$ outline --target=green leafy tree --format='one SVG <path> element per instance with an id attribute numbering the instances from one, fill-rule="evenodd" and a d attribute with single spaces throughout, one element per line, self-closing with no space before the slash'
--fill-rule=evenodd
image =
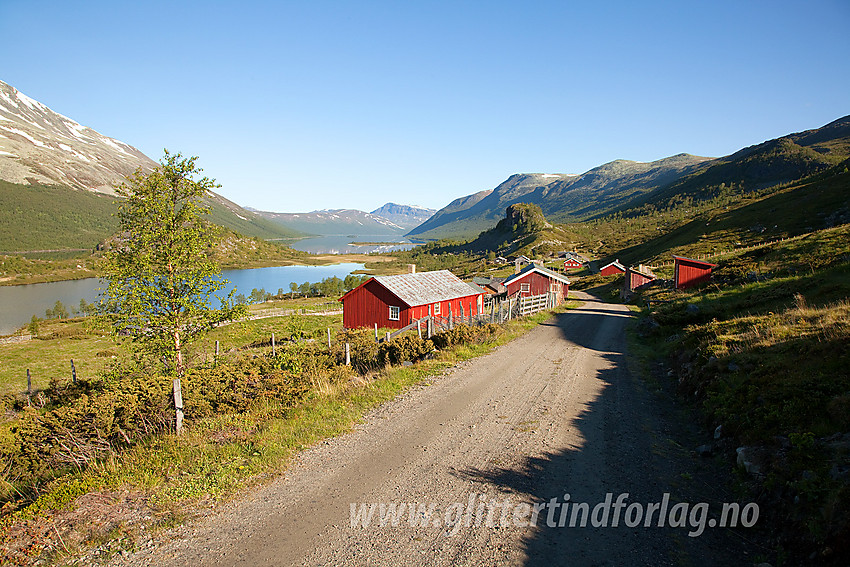
<path id="1" fill-rule="evenodd" d="M 46 309 L 46 318 L 50 319 L 54 318 L 61 319 L 65 319 L 69 318 L 69 314 L 67 309 L 61 301 L 57 300 L 52 309 Z"/>
<path id="2" fill-rule="evenodd" d="M 291 297 L 294 298 L 295 293 L 299 292 L 299 287 L 297 283 L 293 282 L 290 283 Z"/>
<path id="3" fill-rule="evenodd" d="M 213 308 L 210 299 L 228 283 L 218 278 L 220 268 L 207 253 L 217 240 L 214 227 L 203 218 L 210 211 L 203 203 L 204 198 L 217 184 L 207 177 L 195 178 L 203 171 L 195 165 L 197 157 L 183 158 L 181 154 L 171 154 L 166 150 L 159 166 L 148 174 L 139 170 L 116 190 L 124 198 L 119 204 L 120 242 L 107 254 L 103 276 L 107 279 L 107 316 L 115 331 L 129 333 L 135 342 L 158 360 L 164 359 L 174 378 L 178 433 L 182 416 L 182 405 L 179 401 L 180 379 L 185 369 L 182 353 L 184 346 L 218 323 L 244 315 L 245 307 L 232 303 L 233 292 L 226 298 L 218 297 L 221 307 Z"/>

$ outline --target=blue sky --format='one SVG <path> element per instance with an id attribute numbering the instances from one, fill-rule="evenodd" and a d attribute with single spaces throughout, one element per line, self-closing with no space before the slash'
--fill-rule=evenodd
<path id="1" fill-rule="evenodd" d="M 0 80 L 87 126 L 135 146 L 157 161 L 165 148 L 197 156 L 206 173 L 222 184 L 220 193 L 242 205 L 287 213 L 337 207 L 371 210 L 388 201 L 440 208 L 457 197 L 492 188 L 516 172 L 579 173 L 617 158 L 650 161 L 682 152 L 715 157 L 788 133 L 818 127 L 850 113 L 850 8 L 848 0 L 668 2 L 462 2 L 338 2 L 315 0 L 300 2 L 61 1 L 0 0 L 0 34 L 5 44 Z"/>

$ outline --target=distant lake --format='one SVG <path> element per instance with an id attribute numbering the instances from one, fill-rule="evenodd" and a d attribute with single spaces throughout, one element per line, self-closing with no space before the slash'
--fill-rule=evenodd
<path id="1" fill-rule="evenodd" d="M 336 235 L 312 237 L 294 241 L 288 244 L 291 248 L 316 254 L 345 254 L 358 253 L 389 252 L 397 250 L 407 250 L 417 245 L 404 237 L 386 234 L 382 235 L 361 235 Z M 351 242 L 366 243 L 394 243 L 385 245 L 352 245 Z"/>
<path id="2" fill-rule="evenodd" d="M 9 334 L 29 323 L 34 314 L 44 319 L 46 309 L 53 308 L 57 300 L 61 301 L 70 312 L 72 307 L 78 308 L 82 298 L 91 303 L 96 302 L 102 288 L 105 288 L 105 283 L 95 277 L 86 279 L 15 286 L 0 286 L 0 334 Z M 363 268 L 364 264 L 354 263 L 343 263 L 326 266 L 288 266 L 233 270 L 225 270 L 222 275 L 230 282 L 225 294 L 235 287 L 238 293 L 248 296 L 253 288 L 262 289 L 274 294 L 281 288 L 288 292 L 292 283 L 317 282 L 333 276 L 343 278 L 352 272 Z"/>

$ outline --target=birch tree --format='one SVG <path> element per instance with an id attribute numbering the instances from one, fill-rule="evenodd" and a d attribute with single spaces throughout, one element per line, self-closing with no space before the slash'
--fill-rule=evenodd
<path id="1" fill-rule="evenodd" d="M 180 153 L 172 154 L 166 150 L 159 166 L 149 173 L 138 171 L 115 190 L 123 199 L 119 204 L 120 233 L 118 242 L 108 254 L 104 276 L 108 281 L 107 296 L 108 316 L 114 330 L 130 337 L 158 360 L 164 360 L 174 382 L 176 414 L 176 429 L 179 434 L 182 421 L 182 402 L 180 398 L 180 379 L 186 370 L 182 350 L 190 342 L 221 321 L 232 319 L 244 313 L 246 307 L 232 305 L 232 295 L 222 298 L 214 295 L 226 286 L 227 282 L 219 278 L 220 268 L 208 254 L 216 240 L 215 227 L 203 218 L 210 212 L 203 199 L 217 186 L 214 180 L 200 176 L 202 170 L 196 166 L 197 157 L 184 158 Z"/>

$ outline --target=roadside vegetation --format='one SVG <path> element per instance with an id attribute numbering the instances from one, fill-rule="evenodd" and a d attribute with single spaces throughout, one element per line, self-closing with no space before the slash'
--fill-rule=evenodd
<path id="1" fill-rule="evenodd" d="M 720 258 L 711 284 L 682 292 L 659 286 L 644 291 L 636 301 L 650 304 L 639 327 L 639 349 L 652 361 L 664 360 L 680 398 L 695 405 L 707 432 L 715 432 L 710 452 L 740 471 L 740 486 L 761 503 L 779 556 L 794 565 L 804 561 L 830 564 L 850 557 L 850 389 L 850 224 Z"/>
<path id="2" fill-rule="evenodd" d="M 12 564 L 30 564 L 40 560 L 55 561 L 94 545 L 103 556 L 132 547 L 158 529 L 181 522 L 247 486 L 265 481 L 277 475 L 297 451 L 323 438 L 347 431 L 369 410 L 414 385 L 432 380 L 454 363 L 483 354 L 534 327 L 550 314 L 544 313 L 500 326 L 457 327 L 422 340 L 414 331 L 388 342 L 375 343 L 373 330 L 342 332 L 340 315 L 303 315 L 299 311 L 290 315 L 238 322 L 215 329 L 185 355 L 189 368 L 183 377 L 186 426 L 182 437 L 173 436 L 173 409 L 169 401 L 171 379 L 154 370 L 124 345 L 114 347 L 117 357 L 98 374 L 82 374 L 74 384 L 65 368 L 27 398 L 20 390 L 4 398 L 7 418 L 0 428 L 0 450 L 5 467 L 1 482 L 2 508 L 0 548 Z M 345 366 L 344 343 L 350 343 L 351 366 Z M 320 300 L 286 300 L 290 307 Z M 212 356 L 215 341 L 220 341 L 220 356 Z M 333 337 L 329 349 L 326 338 L 329 326 Z"/>

